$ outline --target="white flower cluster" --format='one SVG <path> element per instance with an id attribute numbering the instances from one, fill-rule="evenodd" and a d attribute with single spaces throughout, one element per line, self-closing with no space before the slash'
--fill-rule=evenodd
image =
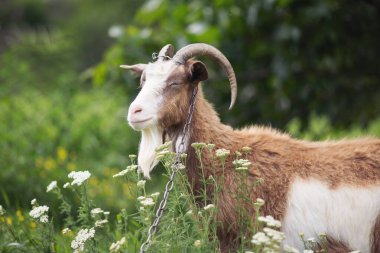
<path id="1" fill-rule="evenodd" d="M 230 150 L 229 150 L 222 148 L 221 149 L 217 149 L 215 152 L 216 156 L 219 158 L 223 158 L 227 157 L 230 153 Z"/>
<path id="2" fill-rule="evenodd" d="M 115 242 L 111 244 L 110 249 L 109 247 L 110 252 L 119 252 L 120 249 L 123 244 L 125 244 L 126 241 L 125 237 L 122 237 L 120 240 Z"/>
<path id="3" fill-rule="evenodd" d="M 251 162 L 249 160 L 245 159 L 237 159 L 233 161 L 234 166 L 235 164 L 235 169 L 239 171 L 244 170 L 248 170 L 248 169 L 251 164 Z"/>
<path id="4" fill-rule="evenodd" d="M 5 214 L 5 210 L 1 204 L 0 206 L 0 216 L 1 216 Z"/>
<path id="5" fill-rule="evenodd" d="M 100 208 L 95 208 L 90 211 L 92 212 L 90 212 L 92 217 L 94 217 L 98 214 L 101 214 L 105 212 Z"/>
<path id="6" fill-rule="evenodd" d="M 64 228 L 62 231 L 62 232 L 63 235 L 67 234 L 71 232 L 71 229 L 69 228 Z"/>
<path id="7" fill-rule="evenodd" d="M 47 187 L 46 193 L 47 192 L 49 192 L 56 188 L 57 188 L 57 181 L 52 181 Z"/>
<path id="8" fill-rule="evenodd" d="M 153 206 L 155 203 L 153 199 L 154 198 L 147 197 L 149 198 L 147 198 L 143 196 L 139 196 L 137 199 L 140 203 L 141 205 L 146 206 Z"/>
<path id="9" fill-rule="evenodd" d="M 48 221 L 48 217 L 47 213 L 49 209 L 49 207 L 45 205 L 43 206 L 33 206 L 33 208 L 29 213 L 30 216 L 35 219 L 39 219 L 39 221 L 43 223 L 47 223 Z"/>
<path id="10" fill-rule="evenodd" d="M 260 221 L 264 223 L 268 226 L 271 227 L 280 228 L 281 226 L 281 222 L 277 220 L 276 220 L 271 216 L 269 215 L 265 217 L 261 216 L 257 219 Z"/>
<path id="11" fill-rule="evenodd" d="M 139 180 L 137 183 L 137 187 L 140 188 L 144 188 L 145 186 L 146 180 Z"/>
<path id="12" fill-rule="evenodd" d="M 91 174 L 89 171 L 81 171 L 75 172 L 77 171 L 73 171 L 69 173 L 68 177 L 74 180 L 71 183 L 71 185 L 76 185 L 80 186 L 81 185 L 89 178 L 90 178 Z"/>
<path id="13" fill-rule="evenodd" d="M 208 205 L 204 207 L 204 210 L 208 211 L 206 210 L 211 210 L 215 209 L 215 205 L 211 204 L 208 204 Z"/>
<path id="14" fill-rule="evenodd" d="M 285 253 L 299 253 L 298 249 L 291 247 L 285 244 L 283 249 Z"/>
<path id="15" fill-rule="evenodd" d="M 262 247 L 261 251 L 259 252 L 280 252 L 280 248 L 281 242 L 285 239 L 285 235 L 284 233 L 268 227 L 264 227 L 262 232 L 259 232 L 255 234 L 252 238 L 251 242 L 256 245 Z M 274 227 L 281 227 L 281 223 L 270 216 L 265 216 L 267 217 L 259 217 L 259 219 L 263 220 L 268 226 L 268 223 Z"/>
<path id="16" fill-rule="evenodd" d="M 108 224 L 108 220 L 106 219 L 102 219 L 104 220 L 97 220 L 95 223 L 95 227 L 103 227 L 107 222 Z"/>
<path id="17" fill-rule="evenodd" d="M 132 171 L 134 171 L 139 167 L 136 165 L 128 165 L 126 169 L 121 171 L 118 173 L 112 176 L 115 178 L 115 177 L 119 177 L 123 176 Z"/>
<path id="18" fill-rule="evenodd" d="M 71 243 L 71 248 L 74 249 L 74 252 L 80 252 L 84 251 L 84 246 L 86 242 L 87 241 L 95 236 L 95 229 L 93 228 L 89 228 L 91 229 L 81 229 L 78 233 L 74 240 Z"/>

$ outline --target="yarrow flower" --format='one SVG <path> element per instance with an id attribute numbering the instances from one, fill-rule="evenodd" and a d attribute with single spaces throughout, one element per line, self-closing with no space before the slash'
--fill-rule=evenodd
<path id="1" fill-rule="evenodd" d="M 68 182 L 64 184 L 63 187 L 64 188 L 66 188 L 70 186 L 70 182 L 69 184 Z"/>
<path id="2" fill-rule="evenodd" d="M 137 182 L 137 187 L 142 188 L 144 188 L 146 181 L 145 180 L 141 180 Z"/>
<path id="3" fill-rule="evenodd" d="M 198 248 L 201 246 L 201 240 L 197 240 L 195 242 L 194 240 L 194 245 L 197 249 Z"/>
<path id="4" fill-rule="evenodd" d="M 118 173 L 112 176 L 115 178 L 115 177 L 119 177 L 123 176 L 132 171 L 136 170 L 139 167 L 136 165 L 128 165 L 126 169 L 121 171 Z"/>
<path id="5" fill-rule="evenodd" d="M 87 241 L 95 236 L 95 230 L 93 227 L 89 229 L 81 229 L 78 233 L 74 240 L 71 243 L 71 248 L 74 249 L 74 252 L 80 252 L 84 251 L 84 246 L 86 242 Z"/>
<path id="6" fill-rule="evenodd" d="M 255 234 L 252 238 L 251 242 L 256 245 L 263 245 L 269 242 L 270 241 L 269 237 L 267 237 L 265 233 L 261 232 L 259 232 Z"/>
<path id="7" fill-rule="evenodd" d="M 146 198 L 140 201 L 140 203 L 144 206 L 153 206 L 155 203 L 153 199 L 151 198 Z"/>
<path id="8" fill-rule="evenodd" d="M 236 170 L 248 170 L 248 169 L 251 164 L 251 162 L 249 160 L 245 159 L 237 159 L 233 161 L 234 166 L 235 164 Z"/>
<path id="9" fill-rule="evenodd" d="M 37 201 L 34 197 L 34 199 L 32 199 L 31 204 L 33 206 L 37 205 Z"/>
<path id="10" fill-rule="evenodd" d="M 62 231 L 63 236 L 64 235 L 67 234 L 71 232 L 70 228 L 64 228 Z"/>
<path id="11" fill-rule="evenodd" d="M 35 219 L 39 219 L 39 221 L 43 223 L 47 223 L 48 221 L 48 215 L 46 213 L 48 212 L 49 208 L 49 207 L 45 205 L 43 206 L 34 206 L 32 210 L 29 213 L 30 216 Z"/>
<path id="12" fill-rule="evenodd" d="M 76 185 L 80 186 L 81 185 L 89 178 L 90 178 L 91 174 L 89 171 L 81 171 L 75 172 L 77 171 L 73 171 L 69 173 L 68 177 L 74 180 L 71 183 L 71 185 Z"/>
<path id="13" fill-rule="evenodd" d="M 215 153 L 218 158 L 224 158 L 230 154 L 230 150 L 229 150 L 222 148 L 221 149 L 217 149 Z"/>
<path id="14" fill-rule="evenodd" d="M 91 216 L 94 217 L 98 214 L 101 214 L 105 212 L 100 208 L 95 208 L 91 210 Z"/>
<path id="15" fill-rule="evenodd" d="M 216 205 L 210 204 L 206 206 L 205 205 L 204 210 L 212 210 L 216 207 L 214 206 Z"/>
<path id="16" fill-rule="evenodd" d="M 157 199 L 160 194 L 160 192 L 156 192 L 154 193 L 153 193 L 150 195 L 153 199 Z"/>
<path id="17" fill-rule="evenodd" d="M 258 220 L 262 222 L 266 223 L 267 226 L 272 227 L 280 228 L 281 226 L 281 222 L 277 220 L 276 220 L 271 216 L 269 215 L 264 217 L 262 216 L 258 217 Z"/>
<path id="18" fill-rule="evenodd" d="M 115 242 L 111 244 L 110 249 L 109 247 L 110 252 L 119 252 L 120 249 L 123 244 L 125 244 L 126 239 L 124 238 L 126 237 L 122 237 L 120 240 Z"/>
<path id="19" fill-rule="evenodd" d="M 5 210 L 1 204 L 0 206 L 0 216 L 1 216 L 5 214 Z"/>
<path id="20" fill-rule="evenodd" d="M 276 241 L 277 243 L 281 243 L 285 238 L 285 234 L 282 232 L 269 228 L 265 227 L 267 228 L 264 228 L 263 230 L 266 234 L 266 235 L 270 237 L 272 241 Z"/>
<path id="21" fill-rule="evenodd" d="M 47 192 L 49 192 L 56 188 L 57 188 L 57 181 L 52 181 L 47 187 L 46 193 Z"/>
<path id="22" fill-rule="evenodd" d="M 255 203 L 254 204 L 255 208 L 259 208 L 265 204 L 265 201 L 263 199 L 259 198 L 257 198 Z"/>
<path id="23" fill-rule="evenodd" d="M 104 224 L 108 223 L 108 220 L 106 219 L 102 219 L 104 220 L 97 220 L 95 223 L 95 227 L 103 227 L 104 225 Z"/>

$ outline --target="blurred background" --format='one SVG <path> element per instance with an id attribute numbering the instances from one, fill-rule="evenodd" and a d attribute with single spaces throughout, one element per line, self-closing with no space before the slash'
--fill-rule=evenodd
<path id="1" fill-rule="evenodd" d="M 214 104 L 223 121 L 235 127 L 251 124 L 261 124 L 278 128 L 300 138 L 319 140 L 367 135 L 380 136 L 380 3 L 375 0 L 317 0 L 313 1 L 279 0 L 214 0 L 210 1 L 160 0 L 139 1 L 123 0 L 1 0 L 0 5 L 0 204 L 9 209 L 29 209 L 30 200 L 37 197 L 43 202 L 51 201 L 45 187 L 54 179 L 61 185 L 67 181 L 67 174 L 73 170 L 89 170 L 92 174 L 90 194 L 107 210 L 129 206 L 128 193 L 129 187 L 114 183 L 109 177 L 128 166 L 128 154 L 137 152 L 139 134 L 131 130 L 125 119 L 129 103 L 138 93 L 138 78 L 120 69 L 118 65 L 152 61 L 151 55 L 167 43 L 173 44 L 177 50 L 187 44 L 197 42 L 209 43 L 220 49 L 233 64 L 238 82 L 238 101 L 233 110 L 228 111 L 230 97 L 227 79 L 218 66 L 204 58 L 211 76 L 204 86 L 208 100 Z M 161 188 L 160 170 L 156 170 L 151 187 Z"/>

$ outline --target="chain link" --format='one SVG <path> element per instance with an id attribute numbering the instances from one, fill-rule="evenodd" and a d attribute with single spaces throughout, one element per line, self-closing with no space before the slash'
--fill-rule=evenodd
<path id="1" fill-rule="evenodd" d="M 168 182 L 165 187 L 165 192 L 156 212 L 155 218 L 153 222 L 148 231 L 148 235 L 146 241 L 141 245 L 140 249 L 140 253 L 143 253 L 147 251 L 151 243 L 153 235 L 156 233 L 157 227 L 163 215 L 166 206 L 170 191 L 174 188 L 174 177 L 176 173 L 179 169 L 181 164 L 181 156 L 185 151 L 185 139 L 187 134 L 189 130 L 189 127 L 191 123 L 194 110 L 195 99 L 198 89 L 197 85 L 193 90 L 190 100 L 189 108 L 187 117 L 186 122 L 183 128 L 182 133 L 181 141 L 176 152 L 176 158 L 174 163 L 172 167 L 172 172 Z"/>

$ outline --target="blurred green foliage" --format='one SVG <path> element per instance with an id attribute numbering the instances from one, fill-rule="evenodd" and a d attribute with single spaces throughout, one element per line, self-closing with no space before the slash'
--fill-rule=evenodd
<path id="1" fill-rule="evenodd" d="M 119 65 L 151 61 L 151 53 L 159 51 L 164 44 L 171 43 L 178 49 L 189 43 L 204 42 L 216 46 L 229 58 L 236 72 L 239 86 L 237 103 L 233 111 L 227 111 L 230 96 L 227 81 L 220 68 L 206 58 L 202 58 L 209 67 L 210 79 L 204 86 L 207 98 L 214 104 L 223 121 L 235 127 L 253 123 L 272 125 L 291 132 L 294 136 L 315 140 L 348 136 L 380 135 L 380 65 L 378 61 L 380 54 L 380 6 L 374 1 L 319 0 L 315 1 L 277 0 L 234 1 L 228 0 L 199 1 L 167 0 L 127 1 L 74 0 L 56 1 L 34 0 L 5 0 L 1 2 L 0 15 L 0 203 L 9 208 L 29 208 L 29 201 L 44 191 L 49 182 L 59 178 L 64 183 L 70 170 L 89 170 L 95 174 L 90 184 L 97 186 L 90 194 L 111 209 L 128 205 L 128 189 L 102 179 L 111 176 L 126 165 L 127 154 L 137 152 L 138 135 L 129 128 L 124 120 L 128 104 L 138 92 L 138 81 L 129 73 L 119 69 Z"/>

